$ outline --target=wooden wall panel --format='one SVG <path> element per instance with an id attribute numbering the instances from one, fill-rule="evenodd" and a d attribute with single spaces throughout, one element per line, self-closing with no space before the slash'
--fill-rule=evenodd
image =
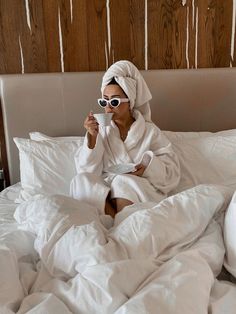
<path id="1" fill-rule="evenodd" d="M 19 35 L 18 26 L 19 28 L 18 14 L 16 14 L 18 8 L 14 0 L 1 0 L 0 3 L 0 69 L 1 73 L 21 73 L 21 68 L 19 42 Z"/>
<path id="2" fill-rule="evenodd" d="M 2 61 L 0 65 L 1 73 L 20 73 L 43 72 L 47 72 L 47 63 L 45 41 L 43 22 L 43 18 L 41 2 L 40 0 L 33 0 L 29 3 L 30 15 L 30 25 L 27 21 L 27 17 L 25 5 L 25 2 L 13 0 L 0 0 L 1 24 L 0 36 L 1 40 L 1 54 L 0 58 Z"/>
<path id="3" fill-rule="evenodd" d="M 226 1 L 218 0 L 210 0 L 200 1 L 198 0 L 199 15 L 199 19 L 198 56 L 198 67 L 210 67 L 214 68 L 219 67 L 226 67 L 230 65 L 231 34 L 232 26 L 232 17 L 233 1 L 224 0 Z"/>
<path id="4" fill-rule="evenodd" d="M 44 0 L 44 11 L 45 31 L 47 35 L 48 58 L 49 72 L 66 71 L 91 71 L 102 70 L 106 67 L 105 50 L 106 26 L 106 2 L 103 0 L 90 1 L 82 0 Z"/>
<path id="5" fill-rule="evenodd" d="M 117 60 L 123 60 L 127 59 L 133 62 L 139 69 L 144 69 L 145 63 L 144 48 L 145 50 L 145 40 L 144 36 L 145 26 L 144 16 L 145 12 L 145 2 L 138 0 L 126 1 L 118 0 L 116 1 L 110 1 L 110 20 L 111 42 L 111 48 L 109 54 L 109 64 L 110 64 Z"/>
<path id="6" fill-rule="evenodd" d="M 106 69 L 106 63 L 105 44 L 107 41 L 107 28 L 106 1 L 102 0 L 98 0 L 88 1 L 85 0 L 87 9 L 86 11 L 87 21 L 87 39 L 88 51 L 85 50 L 85 52 L 89 57 L 89 66 L 87 69 L 90 71 L 102 70 Z"/>
<path id="7" fill-rule="evenodd" d="M 187 7 L 182 5 L 182 1 L 162 0 L 150 0 L 148 3 L 148 36 L 149 68 L 155 69 L 156 68 L 162 69 L 183 68 L 187 68 L 186 59 L 186 17 Z"/>
<path id="8" fill-rule="evenodd" d="M 236 6 L 236 0 L 93 0 L 0 0 L 0 73 L 27 73 L 73 71 L 89 71 L 104 70 L 115 61 L 122 59 L 127 59 L 133 62 L 140 69 L 169 69 L 207 67 L 223 67 L 236 66 L 235 16 Z"/>
<path id="9" fill-rule="evenodd" d="M 47 72 L 60 72 L 62 71 L 61 66 L 60 47 L 59 36 L 59 27 L 58 14 L 59 0 L 42 0 L 43 2 L 44 27 L 46 46 L 47 61 L 48 67 Z"/>
<path id="10" fill-rule="evenodd" d="M 29 3 L 29 7 L 28 22 L 27 19 L 27 15 L 26 10 L 25 3 L 21 1 L 17 1 L 19 6 L 15 13 L 18 15 L 19 21 L 19 27 L 20 37 L 22 49 L 22 61 L 24 65 L 24 73 L 43 72 L 47 72 L 47 62 L 46 47 L 43 18 L 42 1 L 40 0 L 30 0 Z"/>

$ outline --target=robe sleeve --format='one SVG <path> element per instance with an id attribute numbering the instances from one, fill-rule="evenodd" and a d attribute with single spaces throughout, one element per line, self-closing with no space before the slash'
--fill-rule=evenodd
<path id="1" fill-rule="evenodd" d="M 162 132 L 158 128 L 155 130 L 155 134 L 152 139 L 150 150 L 144 153 L 142 160 L 142 162 L 146 167 L 142 177 L 146 177 L 153 186 L 160 191 L 165 194 L 166 194 L 172 190 L 178 185 L 180 178 L 180 169 L 179 162 L 178 158 L 176 154 L 173 150 L 172 145 Z"/>
<path id="2" fill-rule="evenodd" d="M 86 172 L 95 174 L 99 176 L 102 174 L 103 168 L 103 161 L 104 147 L 102 138 L 100 134 L 98 133 L 95 146 L 92 150 L 88 146 L 88 138 L 87 133 L 86 133 L 83 145 L 78 150 L 75 156 L 75 162 L 77 173 L 79 173 Z"/>

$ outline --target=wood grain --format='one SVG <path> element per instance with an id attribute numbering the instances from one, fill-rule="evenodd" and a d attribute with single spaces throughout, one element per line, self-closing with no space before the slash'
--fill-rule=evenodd
<path id="1" fill-rule="evenodd" d="M 18 6 L 18 2 L 11 0 L 1 0 L 0 3 L 0 73 L 3 74 L 21 73 L 21 61 L 19 43 L 19 20 L 17 12 Z"/>
<path id="2" fill-rule="evenodd" d="M 160 0 L 158 1 L 152 0 L 148 2 L 149 22 L 148 20 L 149 56 L 149 64 L 151 69 L 162 69 L 185 68 L 187 67 L 186 53 L 186 37 L 187 35 L 186 30 L 187 6 L 183 6 L 181 1 Z"/>
<path id="3" fill-rule="evenodd" d="M 47 63 L 47 72 L 61 72 L 61 61 L 60 52 L 59 35 L 58 18 L 58 14 L 59 0 L 44 0 L 42 1 L 43 7 L 43 12 L 44 28 L 46 45 Z"/>
<path id="4" fill-rule="evenodd" d="M 199 47 L 198 52 L 199 56 L 198 61 L 198 67 L 202 68 L 203 67 L 217 68 L 218 67 L 226 67 L 230 66 L 231 35 L 232 23 L 232 1 L 228 0 L 220 1 L 222 0 L 208 0 L 204 1 L 198 1 L 199 15 L 199 32 L 198 45 Z"/>
<path id="5" fill-rule="evenodd" d="M 125 59 L 132 61 L 139 69 L 144 69 L 147 63 L 149 69 L 171 69 L 201 67 L 229 67 L 231 62 L 236 67 L 236 39 L 234 39 L 234 57 L 231 61 L 232 14 L 233 6 L 233 0 L 185 0 L 147 0 L 147 14 L 148 44 L 145 48 L 145 0 L 118 0 L 114 1 L 98 0 L 28 0 L 31 30 L 28 26 L 25 0 L 0 0 L 0 73 L 28 73 L 74 71 L 93 71 L 104 70 L 115 61 Z M 107 3 L 109 4 L 110 14 L 110 26 L 111 46 L 109 51 L 108 42 Z M 148 60 L 145 60 L 145 52 L 147 48 Z M 61 29 L 61 45 L 60 42 L 60 27 Z M 73 9 L 71 13 L 71 2 Z"/>
<path id="6" fill-rule="evenodd" d="M 47 62 L 46 45 L 44 28 L 43 19 L 43 13 L 42 0 L 30 0 L 29 3 L 29 8 L 30 22 L 31 30 L 28 25 L 27 22 L 26 10 L 24 1 L 18 1 L 19 5 L 18 11 L 19 17 L 19 27 L 22 49 L 24 61 L 24 69 L 25 73 L 32 73 L 47 72 Z"/>
<path id="7" fill-rule="evenodd" d="M 87 39 L 86 37 L 88 49 L 83 52 L 89 56 L 89 65 L 87 69 L 90 71 L 96 71 L 100 70 L 101 71 L 106 69 L 105 45 L 106 40 L 107 36 L 106 19 L 107 18 L 106 13 L 106 0 L 96 0 L 92 1 L 86 1 L 86 6 L 87 28 Z"/>
<path id="8" fill-rule="evenodd" d="M 126 1 L 119 1 L 111 1 L 110 7 L 111 17 L 111 50 L 109 56 L 110 64 L 116 61 L 121 60 L 129 60 L 135 64 L 138 68 L 143 69 L 145 64 L 144 55 L 144 1 L 140 0 Z"/>

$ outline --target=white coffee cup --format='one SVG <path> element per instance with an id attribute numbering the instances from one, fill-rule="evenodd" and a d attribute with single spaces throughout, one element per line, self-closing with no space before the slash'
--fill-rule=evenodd
<path id="1" fill-rule="evenodd" d="M 99 126 L 103 127 L 108 126 L 110 125 L 113 114 L 114 113 L 97 113 L 93 114 L 93 115 L 97 121 L 99 125 Z"/>

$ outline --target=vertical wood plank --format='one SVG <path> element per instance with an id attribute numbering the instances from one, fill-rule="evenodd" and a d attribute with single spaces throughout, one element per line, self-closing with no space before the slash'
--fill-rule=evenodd
<path id="1" fill-rule="evenodd" d="M 131 61 L 140 69 L 145 69 L 145 1 L 143 0 L 131 0 L 130 5 L 130 26 L 131 38 L 130 36 L 131 45 L 130 50 L 131 48 Z M 147 18 L 148 20 L 148 15 Z"/>
<path id="2" fill-rule="evenodd" d="M 232 1 L 228 0 L 223 1 L 219 0 L 207 0 L 205 1 L 198 1 L 199 13 L 199 63 L 198 67 L 202 68 L 203 67 L 228 67 L 230 64 L 231 35 L 232 23 Z"/>
<path id="3" fill-rule="evenodd" d="M 149 17 L 148 22 L 149 51 L 149 64 L 151 69 L 160 68 L 158 69 L 186 68 L 187 63 L 186 60 L 186 37 L 187 5 L 182 6 L 182 1 L 162 0 L 150 0 L 148 3 L 148 13 Z"/>
<path id="4" fill-rule="evenodd" d="M 110 2 L 111 20 L 111 50 L 109 56 L 110 63 L 120 60 L 129 60 L 135 64 L 138 68 L 143 69 L 144 67 L 144 1 L 137 0 L 129 1 L 124 1 L 118 0 Z"/>
<path id="5" fill-rule="evenodd" d="M 21 59 L 19 45 L 19 32 L 17 28 L 18 22 L 18 17 L 16 13 L 18 8 L 18 4 L 13 0 L 1 0 L 0 3 L 0 73 L 2 74 L 9 73 L 7 74 L 17 73 L 21 73 Z"/>
<path id="6" fill-rule="evenodd" d="M 19 17 L 19 24 L 20 38 L 22 49 L 22 53 L 24 61 L 24 73 L 32 73 L 47 72 L 47 63 L 46 46 L 44 29 L 43 18 L 43 13 L 42 0 L 29 0 L 29 13 L 28 11 L 29 26 L 27 22 L 26 5 L 24 0 L 17 1 L 19 6 L 17 13 Z"/>
<path id="7" fill-rule="evenodd" d="M 174 61 L 173 59 L 174 68 L 178 69 L 187 68 L 186 48 L 187 32 L 187 19 L 189 19 L 187 15 L 187 4 L 183 5 L 183 1 L 173 1 L 172 5 L 173 19 L 173 31 L 172 35 L 173 47 Z"/>
<path id="8" fill-rule="evenodd" d="M 0 36 L 1 44 L 1 61 L 0 65 L 2 73 L 18 73 L 47 72 L 47 68 L 46 49 L 45 44 L 41 0 L 33 0 L 29 1 L 29 13 L 31 28 L 31 32 L 27 23 L 26 9 L 24 0 L 15 1 L 11 0 L 7 1 L 3 0 L 0 2 L 1 8 L 0 14 L 1 28 Z"/>
<path id="9" fill-rule="evenodd" d="M 109 58 L 110 64 L 115 61 L 122 60 L 126 59 L 132 61 L 130 46 L 130 2 L 128 1 L 123 1 L 117 0 L 119 1 L 110 1 L 110 5 L 111 39 L 111 51 L 109 51 Z"/>
<path id="10" fill-rule="evenodd" d="M 94 71 L 99 70 L 101 71 L 106 69 L 105 43 L 107 40 L 107 32 L 106 21 L 107 17 L 106 6 L 106 0 L 95 0 L 93 1 L 86 1 L 87 7 L 87 29 L 88 35 L 87 40 L 89 55 L 89 71 Z"/>
<path id="11" fill-rule="evenodd" d="M 47 29 L 53 28 L 53 29 L 57 28 L 55 39 L 57 42 L 56 46 L 48 45 L 48 49 L 49 63 L 53 65 L 53 60 L 57 59 L 57 67 L 61 67 L 61 59 L 63 58 L 65 71 L 87 71 L 104 70 L 106 61 L 105 58 L 105 48 L 104 50 L 106 34 L 105 32 L 106 18 L 106 5 L 105 0 L 88 1 L 84 0 L 73 0 L 72 2 L 69 0 L 58 0 L 58 2 L 53 1 L 53 6 L 50 10 L 45 6 L 46 21 L 45 22 Z M 60 47 L 59 36 L 59 15 L 60 13 L 60 21 L 62 41 L 61 43 L 62 47 Z M 53 14 L 53 18 L 48 16 L 46 11 L 54 12 Z M 62 57 L 60 50 L 63 49 L 63 55 Z M 50 24 L 53 20 L 53 26 Z M 49 42 L 50 38 L 48 37 L 47 41 Z"/>
<path id="12" fill-rule="evenodd" d="M 61 72 L 60 50 L 59 39 L 58 16 L 59 0 L 42 0 L 43 6 L 44 26 L 45 36 L 47 51 L 47 56 L 48 72 Z"/>
<path id="13" fill-rule="evenodd" d="M 59 4 L 60 14 L 60 18 L 62 37 L 62 43 L 61 43 L 63 51 L 64 68 L 65 72 L 76 71 L 88 71 L 89 67 L 89 55 L 88 51 L 87 30 L 86 0 L 72 0 L 72 7 L 70 0 L 61 0 Z M 62 58 L 61 53 L 59 58 Z"/>

